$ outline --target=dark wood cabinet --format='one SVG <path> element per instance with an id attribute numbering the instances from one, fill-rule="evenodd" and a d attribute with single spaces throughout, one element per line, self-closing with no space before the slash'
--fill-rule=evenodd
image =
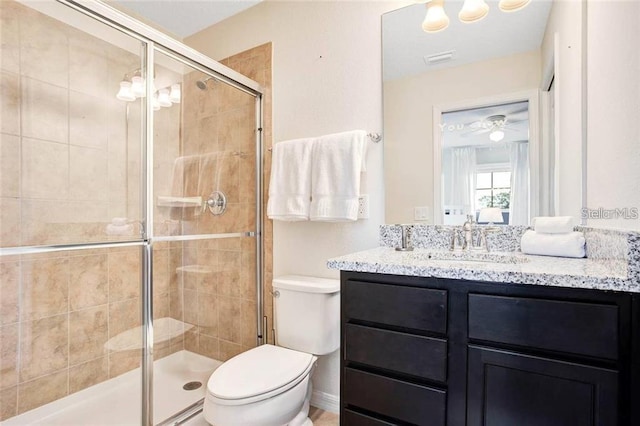
<path id="1" fill-rule="evenodd" d="M 637 426 L 640 409 L 640 296 L 628 293 L 591 290 L 360 273 L 342 271 L 341 426 L 377 425 L 526 426 Z"/>

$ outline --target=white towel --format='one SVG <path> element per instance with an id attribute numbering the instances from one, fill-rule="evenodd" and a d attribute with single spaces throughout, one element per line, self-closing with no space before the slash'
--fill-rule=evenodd
<path id="1" fill-rule="evenodd" d="M 543 255 L 547 256 L 568 257 L 581 258 L 585 256 L 585 240 L 584 235 L 580 232 L 572 232 L 561 234 L 556 234 L 540 233 L 536 231 L 528 230 L 523 235 L 521 239 L 521 251 L 526 254 Z"/>
<path id="2" fill-rule="evenodd" d="M 367 132 L 360 130 L 328 135 L 318 138 L 313 148 L 311 177 L 312 185 L 312 193 L 310 211 L 310 219 L 316 221 L 326 221 L 330 222 L 343 221 L 356 221 L 357 217 L 361 175 L 364 168 Z"/>
<path id="3" fill-rule="evenodd" d="M 309 213 L 311 193 L 311 164 L 312 148 L 316 140 L 311 138 L 286 141 L 275 144 L 272 151 L 272 163 L 267 210 L 268 217 L 274 220 L 291 221 L 301 221 L 309 219 Z"/>
<path id="4" fill-rule="evenodd" d="M 570 216 L 559 216 L 555 217 L 536 217 L 531 220 L 535 231 L 539 233 L 557 234 L 568 233 L 572 232 L 574 228 L 574 218 Z"/>

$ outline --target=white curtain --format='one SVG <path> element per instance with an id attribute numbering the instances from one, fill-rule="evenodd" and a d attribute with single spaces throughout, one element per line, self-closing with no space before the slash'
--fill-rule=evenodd
<path id="1" fill-rule="evenodd" d="M 461 148 L 451 148 L 447 156 L 446 160 L 448 164 L 444 171 L 444 204 L 450 206 L 459 206 L 463 208 L 465 213 L 471 214 L 474 207 L 475 179 L 476 155 L 476 149 L 469 147 L 463 147 Z"/>
<path id="2" fill-rule="evenodd" d="M 511 180 L 510 207 L 509 225 L 529 225 L 529 169 L 528 152 L 529 144 L 525 142 L 513 142 L 510 148 Z"/>

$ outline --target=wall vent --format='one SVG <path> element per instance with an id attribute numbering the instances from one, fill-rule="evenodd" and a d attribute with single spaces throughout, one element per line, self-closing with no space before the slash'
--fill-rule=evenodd
<path id="1" fill-rule="evenodd" d="M 424 60 L 427 66 L 436 65 L 454 59 L 455 55 L 455 49 L 450 51 L 446 51 L 431 55 L 424 56 Z"/>

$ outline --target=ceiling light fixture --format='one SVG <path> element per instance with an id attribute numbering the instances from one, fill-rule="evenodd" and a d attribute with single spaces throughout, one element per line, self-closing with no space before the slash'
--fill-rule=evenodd
<path id="1" fill-rule="evenodd" d="M 504 131 L 500 130 L 501 129 L 496 129 L 489 134 L 489 139 L 494 142 L 499 142 L 504 139 L 505 135 Z"/>
<path id="2" fill-rule="evenodd" d="M 463 6 L 458 15 L 460 21 L 464 23 L 471 23 L 476 22 L 484 18 L 488 14 L 489 8 L 488 4 L 483 0 L 465 0 Z"/>
<path id="3" fill-rule="evenodd" d="M 427 13 L 421 27 L 425 32 L 432 33 L 442 31 L 448 27 L 450 21 L 443 8 L 444 0 L 433 0 L 426 4 L 427 9 Z"/>
<path id="4" fill-rule="evenodd" d="M 499 5 L 500 10 L 504 12 L 514 12 L 522 9 L 529 4 L 531 0 L 500 0 Z"/>

